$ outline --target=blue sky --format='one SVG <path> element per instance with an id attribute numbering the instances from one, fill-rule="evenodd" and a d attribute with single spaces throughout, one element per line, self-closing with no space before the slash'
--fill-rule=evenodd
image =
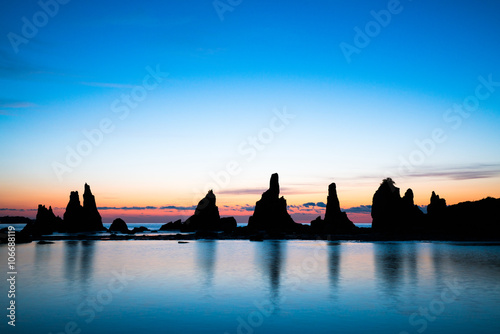
<path id="1" fill-rule="evenodd" d="M 238 166 L 228 182 L 214 183 L 219 202 L 231 205 L 253 205 L 259 196 L 244 191 L 266 188 L 270 174 L 278 171 L 289 205 L 325 201 L 328 183 L 337 182 L 344 207 L 368 205 L 382 177 L 392 176 L 403 190 L 413 187 L 418 204 L 426 205 L 433 189 L 452 202 L 500 195 L 500 85 L 500 38 L 499 3 L 495 1 L 339 1 L 292 2 L 286 1 L 218 1 L 232 9 L 219 14 L 212 1 L 70 1 L 55 8 L 54 1 L 45 1 L 54 17 L 44 13 L 38 1 L 21 1 L 5 4 L 0 19 L 0 155 L 0 206 L 7 208 L 33 208 L 39 203 L 64 207 L 67 194 L 88 182 L 102 199 L 100 206 L 190 206 L 223 174 L 234 161 Z M 109 129 L 72 170 L 58 175 L 53 164 L 65 165 L 69 149 L 76 150 L 87 138 L 83 133 L 99 128 L 103 120 Z M 369 26 L 379 29 L 368 33 L 369 41 L 347 60 L 340 46 L 343 42 L 356 47 L 356 27 L 365 33 Z M 475 98 L 478 90 L 484 96 L 466 117 L 447 111 Z M 133 91 L 147 93 L 123 114 L 116 110 Z M 445 139 L 424 151 L 416 142 L 427 143 L 436 129 Z M 281 131 L 271 131 L 277 115 L 290 114 Z M 383 17 L 389 7 L 394 12 L 382 27 L 372 13 Z M 400 173 L 401 159 L 419 161 Z M 26 21 L 38 23 L 37 32 L 26 30 Z M 150 73 L 154 72 L 169 73 L 156 82 Z M 253 147 L 250 137 L 266 139 Z M 144 79 L 155 88 L 144 90 Z"/>

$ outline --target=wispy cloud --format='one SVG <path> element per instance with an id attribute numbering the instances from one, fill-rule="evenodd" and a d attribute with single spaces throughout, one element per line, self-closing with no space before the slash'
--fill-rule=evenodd
<path id="1" fill-rule="evenodd" d="M 247 204 L 243 206 L 237 205 L 238 206 L 234 206 L 241 211 L 253 212 L 255 209 L 255 207 L 256 206 Z"/>
<path id="2" fill-rule="evenodd" d="M 154 210 L 158 209 L 157 207 L 153 206 L 132 206 L 128 207 L 124 206 L 125 207 L 97 207 L 98 210 Z"/>
<path id="3" fill-rule="evenodd" d="M 192 210 L 196 209 L 196 206 L 177 206 L 169 205 L 167 206 L 133 206 L 113 207 L 115 206 L 110 207 L 106 206 L 102 207 L 98 207 L 98 210 L 174 210 L 181 211 Z"/>
<path id="4" fill-rule="evenodd" d="M 238 189 L 234 189 L 222 190 L 217 191 L 217 194 L 224 195 L 261 195 L 269 188 L 255 188 L 253 189 L 242 188 Z M 290 190 L 290 188 L 284 187 L 280 187 L 280 192 L 286 192 Z"/>
<path id="5" fill-rule="evenodd" d="M 493 163 L 489 164 L 481 163 L 475 163 L 466 165 L 458 166 L 421 167 L 420 167 L 414 171 L 407 171 L 403 173 L 397 173 L 399 167 L 393 167 L 394 175 L 383 175 L 383 177 L 393 177 L 397 183 L 398 178 L 433 178 L 440 179 L 463 180 L 471 180 L 485 178 L 491 178 L 500 176 L 500 164 Z M 357 182 L 361 179 L 368 180 L 378 180 L 379 183 L 382 179 L 382 175 L 361 175 L 354 178 L 348 178 L 347 181 Z"/>
<path id="6" fill-rule="evenodd" d="M 325 208 L 326 206 L 327 205 L 323 202 L 319 202 L 315 203 L 313 202 L 310 202 L 302 204 L 302 206 L 307 208 L 312 207 L 316 207 Z"/>
<path id="7" fill-rule="evenodd" d="M 370 205 L 362 205 L 358 206 L 345 209 L 341 209 L 345 212 L 350 213 L 371 213 L 371 210 L 372 206 Z"/>
<path id="8" fill-rule="evenodd" d="M 489 178 L 494 177 L 500 175 L 500 164 L 469 164 L 471 165 L 464 166 L 444 168 L 426 169 L 416 172 L 410 173 L 407 175 L 414 177 L 433 177 L 446 178 L 454 180 L 464 180 L 485 178 Z"/>
<path id="9" fill-rule="evenodd" d="M 162 210 L 177 210 L 182 211 L 191 210 L 195 210 L 196 208 L 196 206 L 192 205 L 194 206 L 163 206 L 159 208 Z"/>
<path id="10" fill-rule="evenodd" d="M 38 106 L 34 103 L 26 101 L 4 101 L 0 100 L 0 109 L 15 109 L 26 108 L 35 107 Z"/>
<path id="11" fill-rule="evenodd" d="M 37 106 L 36 104 L 28 101 L 6 100 L 4 100 L 0 99 L 0 115 L 11 116 L 15 115 L 15 111 L 21 109 L 31 108 Z"/>

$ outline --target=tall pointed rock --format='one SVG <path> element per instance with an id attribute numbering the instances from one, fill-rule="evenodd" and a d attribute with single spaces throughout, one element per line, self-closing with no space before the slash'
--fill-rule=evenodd
<path id="1" fill-rule="evenodd" d="M 103 225 L 101 216 L 98 211 L 95 199 L 95 197 L 92 193 L 89 186 L 86 182 L 84 187 L 83 202 L 83 211 L 86 222 L 85 222 L 89 231 L 100 231 L 105 230 Z"/>
<path id="2" fill-rule="evenodd" d="M 340 207 L 340 203 L 337 194 L 336 187 L 336 183 L 330 183 L 328 190 L 327 204 L 326 206 L 325 219 L 323 220 L 319 217 L 311 223 L 311 226 L 314 231 L 318 233 L 349 233 L 354 231 L 358 229 L 349 219 L 346 213 L 341 211 Z"/>
<path id="3" fill-rule="evenodd" d="M 83 230 L 84 224 L 84 220 L 83 207 L 81 206 L 78 191 L 71 191 L 69 201 L 67 205 L 66 210 L 63 216 L 65 226 L 68 232 L 79 232 Z"/>
<path id="4" fill-rule="evenodd" d="M 325 215 L 325 224 L 328 232 L 330 230 L 333 232 L 337 233 L 341 233 L 352 232 L 358 228 L 348 218 L 346 213 L 341 211 L 340 207 L 340 203 L 337 194 L 336 187 L 336 183 L 331 183 L 328 190 L 329 192 L 327 199 L 327 205 Z"/>
<path id="5" fill-rule="evenodd" d="M 254 213 L 249 219 L 248 228 L 255 230 L 264 230 L 270 232 L 283 232 L 296 230 L 300 225 L 296 224 L 288 213 L 287 210 L 287 204 L 284 197 L 279 197 L 280 192 L 279 183 L 279 178 L 277 173 L 275 173 L 271 176 L 269 189 L 264 192 L 260 200 L 256 202 Z"/>
<path id="6" fill-rule="evenodd" d="M 181 224 L 181 231 L 223 231 L 227 232 L 235 230 L 237 226 L 237 223 L 234 217 L 229 217 L 221 218 L 216 203 L 216 196 L 211 189 L 204 198 L 200 200 L 195 210 L 194 215 L 187 219 L 185 223 Z M 163 228 L 168 228 L 167 223 Z"/>

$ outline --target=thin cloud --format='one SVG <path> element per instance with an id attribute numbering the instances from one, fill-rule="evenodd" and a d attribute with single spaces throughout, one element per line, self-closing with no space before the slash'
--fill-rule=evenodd
<path id="1" fill-rule="evenodd" d="M 353 207 L 341 210 L 348 213 L 371 213 L 371 210 L 372 206 L 370 205 L 362 205 L 354 207 Z"/>
<path id="2" fill-rule="evenodd" d="M 407 175 L 414 177 L 433 177 L 446 178 L 454 180 L 469 180 L 485 178 L 491 178 L 500 175 L 500 164 L 473 164 L 465 166 L 437 169 L 426 170 L 410 173 Z"/>
<path id="3" fill-rule="evenodd" d="M 23 101 L 0 101 L 0 108 L 3 109 L 16 109 L 25 108 L 36 107 L 37 105 L 31 102 Z"/>
<path id="4" fill-rule="evenodd" d="M 269 188 L 253 188 L 255 189 L 239 188 L 241 189 L 220 190 L 217 191 L 217 194 L 222 195 L 262 195 Z M 280 192 L 286 192 L 290 190 L 290 188 L 284 187 L 280 187 Z"/>
<path id="5" fill-rule="evenodd" d="M 255 210 L 255 206 L 253 206 L 246 204 L 248 205 L 242 206 L 237 205 L 236 208 L 237 206 L 240 210 L 247 211 L 253 211 Z"/>
<path id="6" fill-rule="evenodd" d="M 196 208 L 196 206 L 192 205 L 194 206 L 163 206 L 158 209 L 165 210 L 175 210 L 182 211 L 191 210 L 195 210 Z"/>
<path id="7" fill-rule="evenodd" d="M 216 192 L 220 195 L 249 195 L 247 194 L 254 195 L 261 195 L 266 189 L 261 188 L 257 189 L 248 189 L 243 188 L 239 189 L 225 190 L 220 190 Z"/>
<path id="8" fill-rule="evenodd" d="M 460 166 L 444 166 L 432 168 L 420 167 L 412 171 L 405 170 L 407 167 L 393 167 L 392 170 L 395 174 L 391 175 L 384 175 L 384 177 L 393 177 L 397 184 L 399 178 L 406 178 L 410 177 L 419 178 L 432 178 L 458 180 L 471 180 L 498 177 L 500 174 L 500 164 L 493 164 L 476 163 Z M 357 177 L 357 179 L 382 180 L 382 175 L 363 175 Z M 403 168 L 403 172 L 399 171 Z"/>
<path id="9" fill-rule="evenodd" d="M 35 107 L 37 106 L 36 104 L 28 101 L 3 100 L 0 100 L 0 114 L 2 115 L 9 116 L 16 115 L 12 113 L 12 112 L 19 109 L 23 109 Z"/>
<path id="10" fill-rule="evenodd" d="M 157 207 L 153 206 L 143 206 L 145 207 L 135 206 L 127 207 L 123 206 L 125 207 L 97 207 L 98 210 L 154 210 L 158 209 Z"/>

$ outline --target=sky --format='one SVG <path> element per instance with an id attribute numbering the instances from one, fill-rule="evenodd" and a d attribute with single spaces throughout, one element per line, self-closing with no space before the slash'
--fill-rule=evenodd
<path id="1" fill-rule="evenodd" d="M 500 195 L 500 26 L 498 1 L 295 1 L 227 0 L 205 1 L 135 1 L 27 0 L 4 3 L 0 16 L 0 215 L 35 216 L 38 204 L 51 205 L 61 217 L 72 190 L 82 193 L 85 181 L 91 186 L 105 223 L 120 216 L 128 222 L 162 222 L 188 217 L 209 189 L 214 189 L 222 216 L 235 215 L 239 222 L 246 222 L 262 192 L 267 189 L 271 173 L 279 172 L 281 191 L 296 222 L 307 222 L 324 213 L 328 184 L 336 182 L 341 206 L 355 222 L 370 222 L 370 203 L 383 177 L 392 177 L 403 193 L 412 187 L 417 205 L 426 206 L 434 190 L 450 204 Z"/>

